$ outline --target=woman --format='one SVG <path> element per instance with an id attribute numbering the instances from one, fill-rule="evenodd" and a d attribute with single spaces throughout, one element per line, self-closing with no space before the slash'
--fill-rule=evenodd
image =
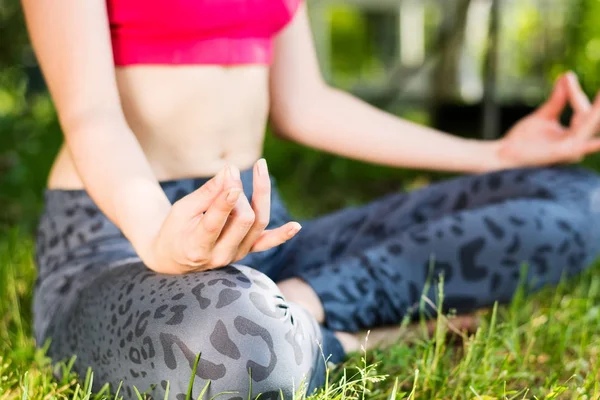
<path id="1" fill-rule="evenodd" d="M 561 78 L 548 102 L 513 128 L 502 140 L 487 142 L 461 139 L 398 119 L 326 85 L 319 74 L 305 7 L 296 0 L 153 1 L 127 0 L 23 0 L 30 36 L 57 109 L 66 140 L 51 171 L 37 246 L 39 275 L 35 291 L 35 327 L 38 344 L 51 339 L 50 354 L 56 361 L 77 354 L 76 371 L 94 368 L 96 385 L 110 381 L 114 390 L 122 379 L 127 397 L 133 397 L 133 387 L 162 399 L 168 383 L 173 398 L 185 395 L 196 357 L 200 353 L 193 389 L 195 398 L 206 386 L 209 398 L 223 391 L 239 393 L 230 397 L 291 395 L 304 381 L 312 389 L 323 383 L 324 355 L 337 362 L 357 345 L 354 331 L 399 323 L 418 303 L 427 276 L 445 275 L 446 306 L 465 312 L 511 298 L 517 286 L 521 262 L 530 263 L 527 280 L 533 290 L 585 269 L 598 254 L 600 230 L 598 206 L 593 204 L 600 178 L 582 169 L 541 167 L 574 161 L 600 149 L 600 140 L 594 138 L 600 118 L 600 100 L 591 106 L 572 73 Z M 300 225 L 290 220 L 260 154 L 268 115 L 280 137 L 340 155 L 391 166 L 477 173 L 407 194 L 395 194 L 359 208 L 349 209 Z M 570 128 L 561 127 L 557 119 L 569 100 L 576 113 Z"/>

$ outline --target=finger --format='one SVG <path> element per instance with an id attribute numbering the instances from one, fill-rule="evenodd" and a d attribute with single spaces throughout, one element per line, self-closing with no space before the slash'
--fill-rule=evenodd
<path id="1" fill-rule="evenodd" d="M 579 81 L 577 77 L 573 72 L 568 72 L 564 80 L 566 87 L 567 94 L 569 102 L 571 106 L 576 114 L 580 113 L 584 113 L 588 112 L 591 108 L 591 104 L 587 96 L 583 91 L 580 85 Z"/>
<path id="2" fill-rule="evenodd" d="M 585 155 L 589 155 L 595 153 L 600 152 L 600 139 L 593 139 L 586 142 L 583 147 L 583 152 L 581 152 Z"/>
<path id="3" fill-rule="evenodd" d="M 204 226 L 209 231 L 218 228 L 220 232 L 223 227 L 220 222 L 225 218 L 224 224 L 229 215 L 237 203 L 239 196 L 243 191 L 243 187 L 240 178 L 239 170 L 234 166 L 226 166 L 220 173 L 219 179 L 223 188 L 220 195 L 215 198 L 220 200 L 215 204 L 210 204 L 202 217 L 200 224 Z"/>
<path id="4" fill-rule="evenodd" d="M 552 153 L 552 159 L 559 162 L 567 162 L 571 163 L 580 161 L 587 155 L 600 151 L 600 138 L 589 139 L 583 140 L 576 137 L 571 137 L 562 142 Z"/>
<path id="5" fill-rule="evenodd" d="M 255 243 L 251 249 L 251 252 L 258 252 L 265 251 L 280 245 L 293 238 L 301 229 L 301 225 L 297 222 L 289 222 L 281 227 L 263 232 L 263 233 Z"/>
<path id="6" fill-rule="evenodd" d="M 191 263 L 200 264 L 205 264 L 209 262 L 212 254 L 215 242 L 217 241 L 230 215 L 242 192 L 240 188 L 231 188 L 222 192 L 208 209 L 205 214 L 196 220 L 191 232 L 186 239 L 185 248 L 185 256 Z"/>
<path id="7" fill-rule="evenodd" d="M 245 195 L 241 195 L 230 215 L 228 220 L 215 244 L 213 254 L 213 262 L 218 263 L 227 260 L 224 265 L 234 259 L 238 252 L 239 247 L 253 225 L 255 220 L 255 214 Z"/>
<path id="8" fill-rule="evenodd" d="M 549 99 L 541 106 L 540 106 L 536 112 L 538 115 L 544 117 L 544 118 L 555 119 L 559 118 L 563 111 L 567 103 L 567 95 L 565 86 L 563 82 L 564 77 L 560 77 L 555 84 L 552 92 Z"/>
<path id="9" fill-rule="evenodd" d="M 223 190 L 225 171 L 223 168 L 219 173 L 209 180 L 199 188 L 176 202 L 176 207 L 173 209 L 180 210 L 183 215 L 192 217 L 193 216 L 199 215 L 206 211 Z"/>
<path id="10" fill-rule="evenodd" d="M 232 213 L 240 197 L 242 192 L 241 188 L 234 187 L 224 191 L 210 207 L 198 222 L 198 228 L 195 232 L 193 240 L 197 243 L 205 245 L 210 245 L 214 244 L 220 235 Z"/>
<path id="11" fill-rule="evenodd" d="M 592 106 L 591 110 L 582 120 L 581 124 L 575 133 L 575 136 L 581 139 L 587 139 L 595 136 L 598 131 L 598 127 L 600 126 L 600 92 L 596 97 Z"/>
<path id="12" fill-rule="evenodd" d="M 271 183 L 267 165 L 265 159 L 260 159 L 254 164 L 253 179 L 253 193 L 251 206 L 255 215 L 255 220 L 253 225 L 240 245 L 237 254 L 236 259 L 241 259 L 247 254 L 266 228 L 270 220 L 271 194 Z"/>
<path id="13" fill-rule="evenodd" d="M 228 165 L 224 170 L 224 182 L 223 187 L 225 188 L 236 187 L 243 188 L 240 175 L 240 171 L 237 167 L 233 165 Z"/>

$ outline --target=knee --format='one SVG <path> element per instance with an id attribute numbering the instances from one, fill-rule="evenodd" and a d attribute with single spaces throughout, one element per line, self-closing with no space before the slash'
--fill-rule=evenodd
<path id="1" fill-rule="evenodd" d="M 176 326 L 168 321 L 163 325 L 157 328 L 160 345 L 167 368 L 184 367 L 181 372 L 174 375 L 178 379 L 177 386 L 185 389 L 190 381 L 189 367 L 194 365 L 196 355 L 200 354 L 194 385 L 194 396 L 198 395 L 209 380 L 208 397 L 224 391 L 239 392 L 242 398 L 246 398 L 251 390 L 253 396 L 277 398 L 282 390 L 286 398 L 299 389 L 303 380 L 308 381 L 317 351 L 318 325 L 302 310 L 291 310 L 273 281 L 263 274 L 250 268 L 241 266 L 230 266 L 213 272 L 209 278 L 205 277 L 189 286 L 193 302 L 188 304 Z"/>
<path id="2" fill-rule="evenodd" d="M 581 204 L 588 201 L 590 197 L 595 195 L 600 188 L 600 175 L 594 172 L 580 167 L 562 166 L 556 167 L 548 167 L 518 170 L 514 172 L 515 176 L 515 181 L 520 181 L 527 182 L 533 190 L 535 190 L 536 197 L 555 200 L 562 202 Z"/>

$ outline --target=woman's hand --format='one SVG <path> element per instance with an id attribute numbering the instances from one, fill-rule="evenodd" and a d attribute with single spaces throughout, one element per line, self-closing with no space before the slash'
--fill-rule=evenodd
<path id="1" fill-rule="evenodd" d="M 222 267 L 241 259 L 249 253 L 264 251 L 277 246 L 291 239 L 302 227 L 296 222 L 291 222 L 272 230 L 265 230 L 270 218 L 271 183 L 265 160 L 261 159 L 255 164 L 253 172 L 253 189 L 252 204 L 249 203 L 243 191 L 239 170 L 232 166 L 227 167 L 201 187 L 175 203 L 172 207 L 152 245 L 150 260 L 145 260 L 149 268 L 159 273 L 180 274 Z"/>
<path id="2" fill-rule="evenodd" d="M 534 112 L 521 120 L 508 132 L 506 136 L 498 141 L 498 155 L 500 160 L 499 164 L 503 168 L 530 166 L 542 166 L 552 164 L 579 162 L 588 154 L 600 151 L 600 139 L 595 137 L 600 125 L 600 94 L 592 106 L 587 97 L 583 92 L 574 73 L 569 73 L 562 76 L 557 82 L 549 100 Z M 560 124 L 560 117 L 568 102 L 571 106 L 574 113 L 569 126 L 565 127 Z"/>

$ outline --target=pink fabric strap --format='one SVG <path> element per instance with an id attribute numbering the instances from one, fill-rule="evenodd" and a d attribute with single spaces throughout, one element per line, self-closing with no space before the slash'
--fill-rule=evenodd
<path id="1" fill-rule="evenodd" d="M 120 66 L 136 64 L 213 64 L 224 65 L 247 64 L 269 64 L 272 60 L 274 36 L 291 21 L 298 7 L 300 0 L 108 0 L 108 10 L 111 27 L 111 34 L 115 64 Z"/>

